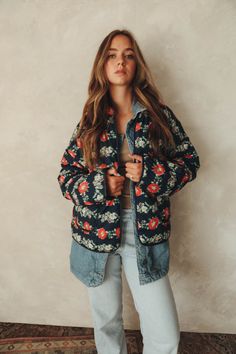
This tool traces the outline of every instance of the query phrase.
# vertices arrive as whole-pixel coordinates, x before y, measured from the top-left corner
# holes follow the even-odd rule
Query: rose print
[[[85,201],[84,204],[87,205],[93,205],[93,203],[88,201]]]
[[[102,169],[107,168],[107,164],[103,163],[98,166],[98,167]]]
[[[90,224],[86,221],[83,223],[83,228],[87,230],[91,230],[92,228]]]
[[[61,160],[61,165],[66,166],[64,165],[68,165],[68,162],[64,156],[63,156]]]
[[[137,131],[141,129],[141,124],[139,123],[138,122],[135,126],[135,131]]]
[[[186,174],[185,174],[182,179],[181,182],[181,183],[185,183],[189,180],[189,176]]]
[[[152,193],[155,193],[159,191],[160,187],[159,188],[158,184],[152,183],[147,186],[147,190]]]
[[[148,224],[149,229],[153,230],[157,227],[159,223],[159,219],[156,217],[155,217],[151,219]]]
[[[114,165],[114,168],[118,169],[118,162],[116,160],[113,165]]]
[[[106,200],[106,206],[113,206],[114,204],[114,199],[110,199],[112,200]]]
[[[106,131],[102,132],[100,136],[100,140],[104,142],[108,140],[108,135]]]
[[[64,182],[65,178],[64,174],[63,176],[62,174],[59,178],[59,182],[60,184]]]
[[[65,198],[71,200],[71,197],[68,191],[65,193]]]
[[[99,230],[98,228],[98,237],[103,240],[104,239],[106,238],[108,233],[107,232],[104,228],[100,228]]]
[[[119,238],[120,236],[120,228],[118,228],[120,227],[116,228],[115,232],[117,237]]]
[[[164,214],[166,221],[169,217],[170,213],[169,208],[165,207],[167,208],[164,208],[163,212],[164,210]]]
[[[165,173],[165,169],[164,166],[160,165],[162,164],[158,164],[153,167],[153,172],[159,176],[163,175]]]
[[[75,161],[73,161],[72,166],[75,166],[79,168],[83,168],[82,165]]]
[[[69,155],[73,157],[73,159],[76,155],[74,151],[72,150],[68,150]]]
[[[141,195],[142,193],[142,191],[140,187],[136,186],[135,187],[135,193],[137,197]]]
[[[80,183],[78,187],[79,193],[86,193],[88,189],[88,182],[86,181],[82,181],[84,182]]]

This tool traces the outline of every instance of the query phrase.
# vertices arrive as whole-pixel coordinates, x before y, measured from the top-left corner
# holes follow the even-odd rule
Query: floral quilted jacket
[[[143,168],[141,178],[139,182],[130,181],[131,202],[135,223],[135,231],[140,244],[147,246],[152,246],[167,241],[170,236],[171,227],[170,204],[170,196],[182,189],[187,183],[193,181],[196,177],[197,171],[200,166],[198,154],[184,130],[180,122],[169,107],[165,105],[163,109],[176,144],[176,151],[170,151],[166,162],[152,156],[152,149],[148,137],[148,132],[151,122],[149,114],[145,107],[138,111],[127,124],[126,133],[130,151],[143,157]],[[100,159],[97,163],[96,168],[92,170],[86,167],[82,153],[82,141],[75,136],[79,123],[74,131],[69,143],[61,159],[61,170],[57,178],[63,195],[67,199],[74,202],[71,225],[72,236],[75,241],[89,250],[101,253],[108,253],[113,252],[120,246],[121,240],[120,210],[121,205],[119,196],[115,197],[107,196],[105,173],[107,169],[114,166],[119,170],[119,151],[118,136],[113,113],[111,109],[107,122],[107,127],[100,136],[99,146],[100,150]]]

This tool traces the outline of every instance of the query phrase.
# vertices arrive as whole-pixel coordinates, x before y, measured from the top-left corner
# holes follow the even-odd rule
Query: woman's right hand
[[[124,176],[120,175],[114,167],[110,168],[106,171],[106,178],[107,192],[108,196],[117,196],[121,195],[125,178]]]

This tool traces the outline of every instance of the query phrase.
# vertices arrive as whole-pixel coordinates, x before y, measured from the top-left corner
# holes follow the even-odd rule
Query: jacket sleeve
[[[197,172],[200,166],[200,163],[198,154],[184,130],[182,125],[173,112],[168,106],[165,106],[164,111],[176,145],[176,148],[165,161],[152,157],[148,154],[143,155],[143,167],[141,179],[137,184],[143,192],[147,191],[149,195],[158,197],[165,196],[170,196],[183,188],[187,183],[192,181],[196,178]]]
[[[81,143],[80,139],[76,139],[75,137],[79,124],[78,124],[71,138],[68,146],[65,150],[60,162],[61,168],[57,178],[63,196],[67,199],[72,201],[76,205],[93,205],[101,203],[106,200],[106,189],[105,170],[98,167],[93,170],[89,170],[86,166],[82,154]]]

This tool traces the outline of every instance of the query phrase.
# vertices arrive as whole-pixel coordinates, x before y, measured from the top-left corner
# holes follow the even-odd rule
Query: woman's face
[[[135,54],[131,44],[130,40],[127,36],[123,35],[118,35],[113,38],[107,56],[105,66],[105,71],[110,85],[129,86],[134,76],[136,67],[136,63]]]

